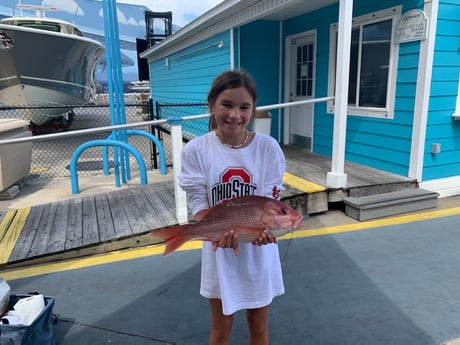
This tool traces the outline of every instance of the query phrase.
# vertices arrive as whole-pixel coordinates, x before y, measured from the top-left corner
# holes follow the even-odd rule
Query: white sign
[[[427,39],[426,38],[427,32],[427,18],[425,12],[417,9],[413,9],[408,11],[404,13],[399,22],[396,28],[395,35],[395,39],[397,43],[400,43]]]

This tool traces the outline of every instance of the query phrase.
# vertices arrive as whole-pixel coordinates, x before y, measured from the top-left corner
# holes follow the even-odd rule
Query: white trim
[[[394,32],[401,15],[402,6],[398,5],[390,8],[372,12],[353,18],[353,25],[361,25],[384,21],[392,18],[392,34],[389,58],[389,69],[387,85],[387,93],[386,97],[387,101],[386,108],[360,107],[352,106],[348,105],[347,110],[347,114],[351,116],[371,117],[387,119],[394,119],[394,108],[396,93],[396,85],[397,71],[399,52],[399,45],[394,43]],[[335,74],[334,53],[338,51],[335,45],[335,36],[337,32],[337,23],[330,24],[330,39],[329,50],[330,52],[328,78],[328,95],[334,95],[334,78]],[[332,114],[334,111],[334,102],[332,101],[327,103],[327,112]]]
[[[420,182],[418,187],[439,193],[441,198],[444,197],[450,197],[460,195],[460,176],[455,176],[451,177]]]
[[[168,56],[213,36],[232,28],[240,26],[263,17],[294,2],[293,0],[225,0],[212,9],[196,19],[166,39],[140,54],[140,58],[147,58],[149,62]]]
[[[425,1],[425,11],[429,20],[428,36],[426,40],[420,41],[419,65],[417,77],[414,112],[413,126],[409,164],[408,177],[413,178],[419,181],[422,181],[425,148],[426,134],[430,95],[430,91],[432,76],[434,51],[439,0]]]
[[[317,40],[317,29],[312,29],[310,30],[286,36],[284,41],[286,46],[284,48],[285,52],[284,71],[285,69],[284,82],[284,102],[286,103],[291,102],[291,95],[290,97],[291,89],[291,83],[292,73],[291,69],[292,51],[291,52],[292,45],[292,41],[300,37],[310,36],[314,36],[314,63],[313,70],[315,75],[313,79],[313,83],[315,84],[316,76],[316,57],[317,46],[316,48]],[[283,144],[285,145],[289,144],[290,130],[290,106],[284,110],[284,123],[283,140]],[[313,85],[313,93],[311,98],[314,99],[315,97],[314,90],[315,92],[315,85]],[[313,109],[314,112],[314,106]],[[314,113],[313,116],[314,119]],[[313,135],[312,138],[313,141]]]
[[[459,77],[458,88],[456,100],[456,106],[455,111],[452,116],[455,120],[460,120],[460,74],[459,72]]]

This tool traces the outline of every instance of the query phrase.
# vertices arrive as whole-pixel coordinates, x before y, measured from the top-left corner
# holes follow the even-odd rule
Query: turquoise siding
[[[457,93],[460,64],[460,3],[456,0],[440,0],[430,102],[423,174],[423,181],[460,174],[460,121],[453,121],[451,116],[454,112]],[[414,114],[416,85],[418,69],[420,42],[407,42],[399,45],[394,118],[389,120],[354,116],[348,116],[346,144],[346,160],[362,164],[404,176],[408,175]],[[324,97],[327,91],[329,53],[329,38],[330,24],[337,21],[338,5],[332,5],[317,11],[288,20],[285,24],[287,35],[317,28],[317,44],[316,97]],[[315,109],[313,151],[320,154],[332,155],[333,116],[326,113],[326,104],[316,104]],[[402,13],[414,8],[423,9],[423,0],[371,2],[364,0],[354,1],[354,17],[402,4]],[[435,156],[431,155],[431,143],[440,143],[442,153]]]
[[[419,48],[420,44],[416,42],[400,44],[399,55],[394,116],[392,120],[362,117],[349,115],[347,123],[346,150],[346,160],[369,166],[394,173],[407,176],[409,164],[415,94]],[[318,31],[318,52],[317,61],[324,61],[317,64],[317,82],[323,79],[324,83],[317,83],[317,98],[325,95],[327,88],[327,79],[329,56],[329,36],[330,24],[337,21],[338,5],[328,7],[329,14],[321,14],[323,24]],[[326,113],[326,104],[316,104],[315,109],[314,134],[314,144],[313,151],[320,154],[332,155],[333,116]],[[400,5],[401,1],[382,1],[377,3],[366,1],[355,1],[354,17],[391,7]],[[403,13],[411,8],[419,8],[423,1],[406,1],[402,8]],[[330,20],[324,22],[325,18]],[[313,18],[317,15],[313,13]]]
[[[257,105],[260,106],[280,103],[279,94],[279,74],[280,58],[279,60],[280,51],[279,38],[280,34],[279,23],[271,21],[256,21],[240,28],[241,47],[240,58],[240,66],[246,71],[252,75],[255,80],[257,85],[258,95]],[[272,133],[277,133],[278,129],[278,112],[272,111]]]
[[[230,68],[230,58],[231,52],[230,33],[227,31],[185,49],[169,56],[169,68],[164,57],[150,63],[151,96],[154,103],[158,102],[162,104],[167,103],[179,104],[196,103],[206,103],[208,91],[215,76],[222,71]],[[170,107],[161,109],[161,118],[167,118],[175,116],[197,115],[207,113],[207,106],[182,106]],[[193,135],[202,135],[208,131],[208,119],[202,119],[194,121],[185,121],[183,128],[183,132]],[[223,45],[220,49],[216,43],[223,41]]]
[[[428,180],[447,177],[454,175],[460,175],[460,121],[451,119],[454,112],[458,88],[460,69],[460,3],[456,0],[444,0],[440,1],[437,27],[430,100],[424,160],[423,180]],[[434,142],[441,144],[441,154],[431,155],[431,146]]]
[[[310,13],[300,15],[282,22],[283,39],[280,43],[280,22],[260,20],[246,24],[234,30],[234,59],[236,67],[241,67],[255,77],[258,87],[258,106],[283,102],[285,95],[279,95],[279,91],[284,92],[284,75],[278,75],[284,73],[284,37],[291,35],[315,29],[317,34],[316,59],[315,98],[327,96],[330,52],[330,25],[338,21],[338,3]],[[460,122],[452,119],[455,108],[460,72],[460,3],[456,0],[440,0],[434,56],[434,61],[425,148],[423,181],[456,175],[460,175]],[[394,106],[394,116],[391,120],[349,115],[347,123],[346,150],[346,160],[394,173],[407,176],[409,170],[416,87],[419,65],[420,41],[400,43],[399,48]],[[150,63],[152,94],[154,101],[173,103],[204,102],[212,79],[223,70],[230,68],[230,33],[227,31],[170,56],[170,68],[165,67],[165,58]],[[325,103],[315,104],[313,151],[328,156],[332,155],[333,129],[333,115],[328,113]],[[424,0],[384,0],[380,1],[354,0],[354,17],[401,5],[403,13],[411,9],[423,9]],[[279,121],[277,112],[273,112],[272,135],[277,135]],[[431,155],[431,146],[434,142],[441,144],[441,154]],[[225,45],[220,49],[206,47],[222,40]],[[280,57],[280,48],[283,52]]]
[[[165,57],[150,63],[151,96],[154,102],[167,103],[177,103],[206,102],[207,93],[214,77],[222,71],[230,68],[230,33],[227,31],[185,49],[169,56],[169,68],[167,67]],[[224,43],[221,49],[217,47],[216,43],[222,41]]]

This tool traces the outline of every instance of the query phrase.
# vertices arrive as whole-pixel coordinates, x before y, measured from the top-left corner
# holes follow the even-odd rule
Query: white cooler
[[[0,144],[0,191],[3,191],[17,182],[21,179],[29,174],[31,164],[32,144],[31,142],[23,142],[25,143],[7,144]],[[7,140],[31,136],[32,134],[28,128],[29,122],[21,119],[0,119],[0,140]]]

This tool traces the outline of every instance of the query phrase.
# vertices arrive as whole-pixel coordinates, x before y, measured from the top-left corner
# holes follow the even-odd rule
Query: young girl
[[[181,187],[185,190],[195,219],[200,220],[207,209],[225,200],[244,195],[257,195],[279,198],[285,166],[284,154],[275,139],[267,135],[248,131],[246,128],[256,109],[256,88],[253,79],[245,72],[232,70],[221,73],[214,81],[208,95],[208,103],[210,114],[210,132],[187,143],[182,151],[182,170],[179,178]],[[231,230],[215,243],[204,242],[202,252],[201,289],[199,293],[210,300],[211,318],[210,345],[229,344],[234,312],[246,309],[249,331],[249,344],[269,345],[269,307],[274,297],[284,294],[284,287],[278,248],[276,239],[264,233],[253,243],[238,243],[238,236]]]

